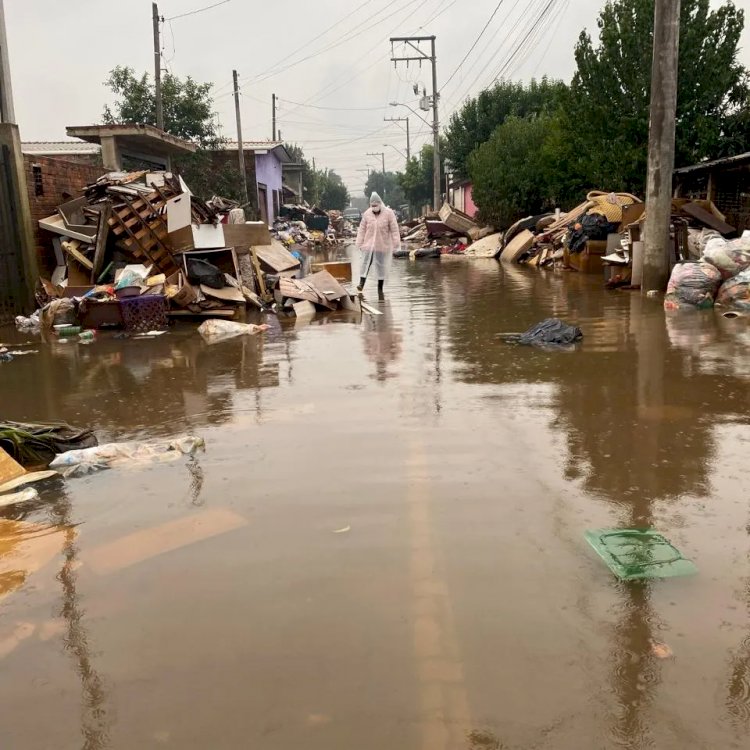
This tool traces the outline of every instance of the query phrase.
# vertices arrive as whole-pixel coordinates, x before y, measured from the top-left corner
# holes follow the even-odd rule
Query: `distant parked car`
[[[361,221],[362,213],[360,209],[355,207],[348,207],[343,212],[343,218],[348,221],[357,224]]]

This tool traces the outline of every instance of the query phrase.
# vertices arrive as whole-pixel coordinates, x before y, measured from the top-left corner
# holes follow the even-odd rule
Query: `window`
[[[44,188],[43,183],[42,170],[41,165],[37,164],[32,164],[32,174],[34,186],[34,193],[36,197],[40,197],[44,195]]]

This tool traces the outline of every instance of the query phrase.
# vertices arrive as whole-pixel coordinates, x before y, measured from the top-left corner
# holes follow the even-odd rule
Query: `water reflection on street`
[[[659,303],[628,292],[604,292],[597,279],[499,266],[495,261],[449,259],[397,262],[378,316],[335,314],[303,325],[271,319],[269,332],[208,346],[187,323],[154,340],[125,341],[105,336],[91,345],[43,344],[38,353],[0,365],[0,395],[5,419],[60,420],[94,428],[101,441],[200,434],[209,450],[188,460],[136,470],[120,469],[45,484],[40,501],[0,510],[0,737],[7,748],[305,748],[412,749],[745,748],[750,727],[750,462],[750,328],[747,319],[726,320],[713,311],[665,316]],[[696,577],[645,583],[619,583],[587,546],[582,532],[608,526],[651,526],[665,533],[700,569]],[[582,327],[585,342],[573,353],[524,349],[496,340],[553,314]]]

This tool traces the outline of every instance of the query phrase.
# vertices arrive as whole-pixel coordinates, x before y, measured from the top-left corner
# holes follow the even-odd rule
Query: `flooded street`
[[[750,727],[750,324],[711,311],[665,316],[660,302],[602,290],[599,278],[504,267],[491,260],[395,261],[380,316],[320,315],[307,326],[269,319],[269,332],[208,346],[187,323],[152,341],[102,339],[90,345],[40,345],[40,353],[0,365],[3,418],[29,421],[62,420],[95,430],[100,442],[194,434],[205,438],[206,453],[141,469],[120,468],[45,484],[40,502],[0,509],[0,748],[11,750],[127,750],[134,748],[309,750],[523,750],[745,748]],[[698,576],[646,583],[619,582],[583,539],[587,528],[650,526],[664,533],[698,568]],[[551,315],[579,325],[586,336],[576,352],[542,351],[501,343],[496,334],[521,331]]]

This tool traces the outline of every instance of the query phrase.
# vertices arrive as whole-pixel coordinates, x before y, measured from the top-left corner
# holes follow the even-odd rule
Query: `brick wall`
[[[73,198],[80,197],[85,186],[97,180],[105,171],[102,166],[88,163],[78,163],[66,159],[28,155],[24,155],[24,161],[34,235],[39,261],[40,271],[48,275],[55,266],[55,258],[50,233],[40,229],[38,225],[39,220],[56,213],[57,206],[65,201],[63,194],[68,193]]]

